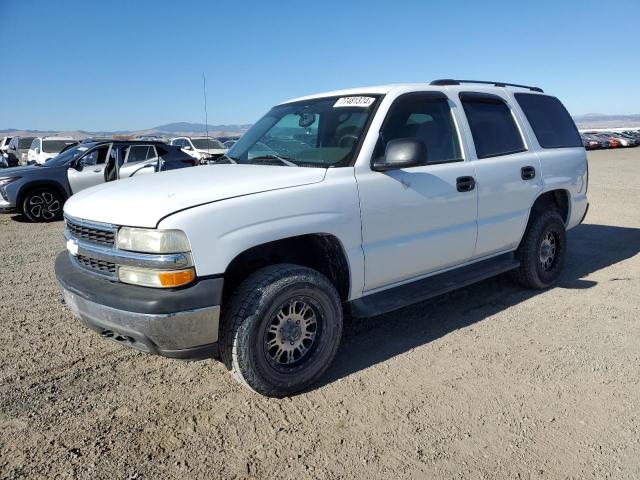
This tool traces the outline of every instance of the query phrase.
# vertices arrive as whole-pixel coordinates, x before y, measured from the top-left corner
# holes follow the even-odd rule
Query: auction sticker
[[[370,106],[375,102],[375,98],[371,97],[361,96],[353,96],[349,97],[345,97],[339,98],[336,102],[333,107],[363,107],[365,108]]]

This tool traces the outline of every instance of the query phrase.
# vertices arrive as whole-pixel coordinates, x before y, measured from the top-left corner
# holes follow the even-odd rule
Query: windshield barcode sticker
[[[363,107],[365,108],[370,106],[375,102],[375,98],[371,97],[359,96],[354,96],[350,97],[343,97],[337,100],[335,104],[334,103],[334,108],[339,107]]]

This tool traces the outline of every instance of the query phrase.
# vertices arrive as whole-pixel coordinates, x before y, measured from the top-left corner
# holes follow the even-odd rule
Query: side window
[[[127,159],[127,163],[131,163],[143,161],[150,157],[148,157],[149,145],[135,145],[130,147]]]
[[[557,98],[544,95],[524,93],[516,93],[515,98],[522,109],[541,147],[548,148],[581,147],[582,143],[577,129],[569,113]]]
[[[401,96],[392,106],[382,127],[380,138],[374,153],[374,158],[378,158],[384,155],[387,141],[404,138],[414,138],[422,141],[426,148],[425,164],[461,161],[462,157],[458,137],[451,110],[447,98],[438,94],[409,94]]]
[[[151,145],[148,147],[147,158],[148,160],[153,159],[157,157],[155,146]]]
[[[495,95],[468,92],[464,92],[459,95],[469,123],[475,146],[477,155],[479,159],[525,151],[524,143],[510,109],[503,99]]]
[[[38,149],[38,139],[34,139],[31,144],[30,149],[35,150],[37,147]]]
[[[99,165],[105,163],[108,150],[108,147],[105,147],[93,150],[87,154],[82,158],[82,163],[86,166]]]

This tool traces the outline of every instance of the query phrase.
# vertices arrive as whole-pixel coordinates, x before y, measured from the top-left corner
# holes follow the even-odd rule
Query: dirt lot
[[[571,232],[568,262],[559,287],[540,293],[524,292],[501,277],[392,314],[363,321],[349,321],[337,360],[319,386],[308,393],[282,400],[261,398],[234,383],[221,364],[212,361],[183,362],[144,355],[104,340],[80,325],[62,304],[52,271],[54,255],[63,248],[62,223],[33,226],[18,216],[0,216],[0,478],[355,478],[572,478],[640,478],[640,180],[640,148],[632,150],[590,153],[590,210],[586,223]]]

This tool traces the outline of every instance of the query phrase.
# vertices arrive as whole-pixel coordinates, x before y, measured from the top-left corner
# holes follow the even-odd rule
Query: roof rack
[[[463,83],[469,83],[480,84],[493,85],[497,87],[504,87],[508,86],[528,89],[535,92],[544,93],[542,89],[538,87],[515,84],[510,83],[489,81],[469,80],[445,79],[439,79],[431,82],[430,81],[430,85],[442,86],[451,85],[459,85]]]

